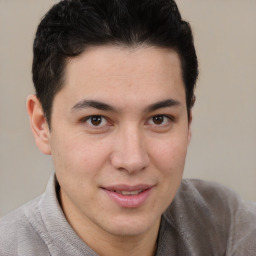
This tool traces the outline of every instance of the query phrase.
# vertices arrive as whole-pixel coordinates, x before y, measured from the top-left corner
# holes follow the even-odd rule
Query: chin
[[[141,235],[145,233],[156,226],[157,224],[158,226],[160,221],[160,217],[156,219],[158,220],[148,219],[146,216],[138,218],[129,216],[127,217],[121,217],[117,218],[114,220],[112,220],[112,223],[108,223],[107,232],[112,234],[112,235],[124,237],[133,236],[137,236]]]

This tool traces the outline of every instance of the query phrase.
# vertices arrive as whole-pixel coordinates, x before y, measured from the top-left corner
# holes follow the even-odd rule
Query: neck
[[[100,246],[94,248],[92,244],[91,245],[93,250],[99,254],[99,255],[110,256],[115,256],[119,255],[126,256],[154,256],[157,248],[156,240],[157,242],[157,235],[158,233],[156,231],[156,235],[151,233],[150,235],[142,235],[134,237],[114,237],[111,239],[100,240],[101,241],[100,248],[97,248]],[[98,241],[100,241],[98,239],[94,239]]]

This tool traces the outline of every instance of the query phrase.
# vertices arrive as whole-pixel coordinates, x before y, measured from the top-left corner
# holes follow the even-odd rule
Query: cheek
[[[81,139],[75,138],[71,138],[63,140],[62,138],[56,139],[52,142],[53,152],[53,157],[54,165],[58,181],[59,181],[64,192],[72,198],[89,198],[92,196],[95,186],[92,185],[96,183],[100,172],[101,172],[103,159],[100,159],[99,147],[92,143],[86,143]]]
[[[151,147],[154,149],[151,152],[152,158],[154,163],[163,173],[165,175],[171,176],[184,173],[183,172],[187,149],[188,141],[185,139],[180,139],[177,137],[178,138],[168,139],[161,143],[156,144],[154,144],[158,146]]]
[[[89,175],[93,176],[100,170],[103,164],[107,161],[108,149],[108,145],[103,143],[98,142],[92,139],[83,139],[83,136],[71,136],[64,139],[60,136],[53,139],[51,143],[51,147],[53,154],[53,159],[56,171],[72,175],[72,174],[79,175]]]
[[[163,206],[162,210],[164,211],[172,201],[175,195],[177,190],[180,185],[183,174],[186,156],[188,141],[176,138],[178,139],[171,139],[167,142],[158,145],[152,154],[154,154],[154,159],[152,156],[152,162],[154,166],[159,172],[158,180],[160,185],[159,188],[159,192],[161,200],[160,201]],[[163,198],[162,195],[166,195]]]

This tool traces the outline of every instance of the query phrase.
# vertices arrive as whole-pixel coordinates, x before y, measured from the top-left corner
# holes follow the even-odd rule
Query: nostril
[[[137,155],[139,154],[133,154],[129,155],[121,154],[121,152],[117,152],[111,156],[111,163],[114,168],[121,171],[128,171],[126,172],[132,173],[144,170],[148,165],[149,163],[149,159],[147,155],[146,154],[142,155],[143,154]]]

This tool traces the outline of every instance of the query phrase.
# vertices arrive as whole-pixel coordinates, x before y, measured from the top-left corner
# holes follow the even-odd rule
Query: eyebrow
[[[166,99],[168,100],[164,100],[150,105],[145,109],[145,112],[151,112],[161,108],[172,107],[176,106],[180,106],[182,104],[178,101],[173,99]]]
[[[72,107],[72,110],[79,110],[89,108],[93,108],[106,111],[117,111],[110,105],[99,101],[91,100],[85,100],[87,99],[80,101]]]
[[[108,111],[118,112],[119,111],[112,106],[103,102],[92,100],[87,100],[85,99],[78,102],[78,103],[73,106],[71,110],[80,110],[88,108],[94,108],[99,110]],[[162,108],[177,106],[181,105],[182,104],[178,101],[173,99],[169,99],[161,101],[152,104],[146,107],[144,111],[145,112],[151,112],[156,110]]]

